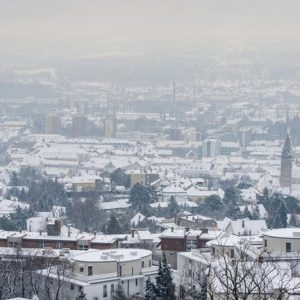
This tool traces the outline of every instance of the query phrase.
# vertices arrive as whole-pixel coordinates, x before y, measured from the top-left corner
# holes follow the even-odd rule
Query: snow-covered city
[[[300,299],[300,79],[299,4],[296,0],[226,1],[191,0],[187,1],[105,0],[46,2],[13,0],[0,2],[0,35],[2,43],[0,51],[0,299],[69,300],[193,300],[267,300]]]

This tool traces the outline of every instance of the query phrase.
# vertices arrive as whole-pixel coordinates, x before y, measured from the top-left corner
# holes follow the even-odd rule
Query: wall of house
[[[286,253],[286,243],[291,243],[291,252],[300,252],[300,237],[298,238],[281,238],[264,236],[264,245],[266,245],[266,247],[267,251],[281,253],[283,254]],[[268,244],[265,244],[265,240],[266,242]]]

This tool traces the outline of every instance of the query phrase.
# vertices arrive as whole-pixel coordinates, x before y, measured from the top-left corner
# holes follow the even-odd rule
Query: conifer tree
[[[108,221],[107,228],[107,233],[110,234],[118,234],[122,233],[122,229],[114,213],[111,213],[109,223]]]
[[[251,217],[252,217],[247,205],[246,206],[243,212],[243,217],[246,218],[251,219]]]
[[[175,214],[179,212],[179,207],[174,196],[172,195],[170,199],[170,202],[168,206],[168,217],[174,217],[175,215]]]
[[[146,290],[145,296],[145,300],[155,300],[156,298],[156,288],[154,284],[151,280],[149,276],[146,282],[146,286],[145,290]]]
[[[158,275],[156,278],[156,293],[157,299],[170,300],[176,299],[175,298],[175,288],[172,279],[171,270],[167,262],[166,256],[163,252],[163,256],[159,264],[159,268]]]

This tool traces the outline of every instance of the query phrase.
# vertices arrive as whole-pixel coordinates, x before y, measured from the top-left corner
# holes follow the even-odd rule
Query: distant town
[[[0,300],[300,300],[300,76],[299,1],[240,0],[213,1],[209,0],[127,1],[112,0],[66,1],[9,0],[0,3]]]
[[[262,82],[236,82],[235,97],[220,96],[230,82],[216,84],[201,82],[189,89],[173,82],[161,89],[134,88],[123,91],[106,101],[101,100],[101,96],[112,92],[107,86],[86,83],[77,86],[78,94],[99,93],[100,100],[71,101],[59,98],[56,102],[44,100],[36,104],[36,99],[12,100],[2,105],[1,132],[1,161],[0,242],[1,262],[0,293],[6,299],[9,295],[47,299],[186,299],[229,299],[229,294],[239,293],[237,300],[245,294],[256,295],[260,293],[269,300],[280,294],[300,295],[298,271],[298,254],[300,250],[300,159],[300,107],[297,96],[288,106],[283,104],[285,94],[282,90],[287,83]],[[49,70],[38,70],[15,75],[25,81],[52,79],[54,72]],[[257,86],[255,93],[267,95],[257,102],[251,101],[252,93],[244,95],[251,85]],[[227,284],[221,279],[229,272],[235,273]],[[24,119],[23,114],[30,108],[33,112]],[[24,264],[15,263],[21,260]]]

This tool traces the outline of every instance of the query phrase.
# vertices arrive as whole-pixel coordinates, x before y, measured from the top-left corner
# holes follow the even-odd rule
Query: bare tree
[[[36,272],[40,282],[42,282],[44,288],[41,294],[45,299],[52,300],[58,300],[62,298],[61,294],[63,293],[65,289],[70,287],[69,279],[73,272],[73,266],[68,258],[62,258],[58,260],[54,258],[50,258],[47,262],[48,266],[46,269],[40,270]]]
[[[32,249],[10,248],[0,256],[0,300],[15,297],[31,297],[36,294],[41,299],[55,300],[60,299],[60,291],[68,284],[66,279],[72,274],[72,265],[66,257],[60,258],[50,250]]]
[[[183,278],[181,282],[181,299],[185,299],[188,294],[192,299],[228,300],[232,299],[236,300],[261,299],[289,299],[300,287],[300,279],[293,277],[293,266],[286,262],[275,261],[263,250],[259,251],[255,251],[249,243],[234,246],[234,252],[228,251],[228,248],[220,244],[217,248],[213,255],[199,252],[199,256],[198,263],[194,262],[191,268],[191,259],[187,264],[186,269],[189,275],[182,273],[187,280]]]

